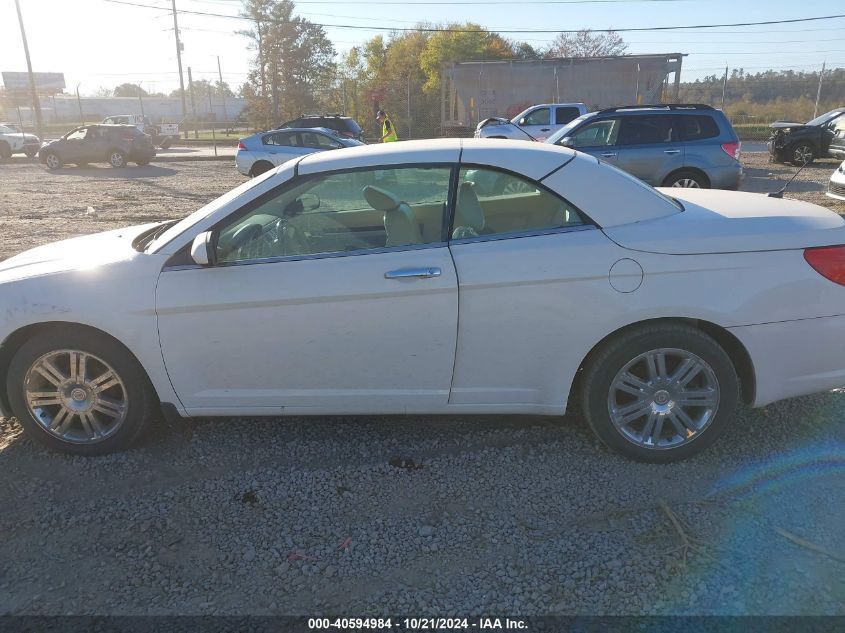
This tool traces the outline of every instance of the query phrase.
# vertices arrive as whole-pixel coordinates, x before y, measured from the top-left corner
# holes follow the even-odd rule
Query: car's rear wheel
[[[587,366],[583,376],[581,397],[588,423],[603,442],[626,457],[649,462],[669,462],[687,458],[710,446],[729,425],[739,398],[739,380],[729,356],[710,336],[692,327],[679,324],[647,327],[629,332],[605,345]]]
[[[154,399],[147,377],[137,361],[120,345],[95,333],[69,328],[63,328],[43,332],[27,341],[13,357],[7,376],[7,391],[13,412],[29,436],[42,444],[54,449],[82,455],[97,455],[125,449],[137,439],[148,425]]]
[[[791,161],[793,165],[800,166],[811,164],[814,160],[814,151],[812,146],[806,143],[802,143],[793,147],[791,151]]]
[[[250,176],[254,177],[262,174],[268,171],[274,167],[271,162],[265,161],[258,161],[254,163],[250,170]]]
[[[0,142],[0,160],[6,161],[10,159],[12,155],[11,148],[6,142]]]
[[[160,144],[159,147],[162,149],[168,149],[170,148],[172,143],[172,139],[168,137],[169,138],[165,138]]]
[[[54,170],[58,169],[62,167],[62,162],[58,155],[53,152],[48,152],[45,157],[45,163],[48,169]]]
[[[127,162],[125,153],[119,150],[114,150],[109,153],[109,157],[108,161],[111,166],[115,168],[121,168],[126,166]]]
[[[670,175],[664,182],[662,186],[680,188],[709,188],[709,181],[699,173],[687,170],[683,170]]]

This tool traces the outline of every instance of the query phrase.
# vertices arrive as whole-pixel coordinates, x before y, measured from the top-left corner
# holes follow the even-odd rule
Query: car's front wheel
[[[664,182],[662,186],[680,188],[709,188],[709,182],[699,173],[693,171],[683,170],[670,175]]]
[[[802,143],[793,147],[791,153],[791,161],[794,165],[799,166],[807,165],[812,163],[815,157],[813,147],[806,143]]]
[[[59,328],[42,332],[24,343],[11,360],[7,378],[7,391],[11,408],[24,429],[31,438],[51,448],[75,454],[97,455],[125,449],[137,439],[148,425],[153,407],[154,397],[146,374],[131,354],[117,342],[92,332],[70,328]]]
[[[58,169],[62,167],[62,162],[58,155],[53,152],[48,152],[45,157],[45,163],[48,169],[54,170]]]
[[[33,158],[37,155],[38,151],[39,150],[35,149],[33,150],[29,150],[25,151],[25,155],[29,158]]]
[[[127,162],[125,153],[119,150],[115,150],[110,152],[108,161],[111,166],[115,168],[121,168],[126,166]]]
[[[688,458],[712,444],[729,424],[739,400],[739,380],[729,356],[713,338],[693,327],[679,325],[657,325],[631,331],[602,347],[584,370],[581,396],[588,424],[603,442],[623,455],[640,461],[667,462]]]

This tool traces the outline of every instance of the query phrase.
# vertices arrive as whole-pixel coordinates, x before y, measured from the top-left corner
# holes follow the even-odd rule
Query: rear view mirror
[[[211,231],[207,231],[196,236],[191,247],[191,258],[197,264],[203,266],[213,265],[215,262],[215,255]]]

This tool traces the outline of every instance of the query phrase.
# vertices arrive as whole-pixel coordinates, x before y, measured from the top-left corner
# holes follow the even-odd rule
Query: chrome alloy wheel
[[[109,161],[112,166],[119,168],[125,166],[125,160],[123,155],[119,152],[115,152],[110,155]]]
[[[809,164],[813,159],[813,151],[810,146],[803,144],[796,147],[793,151],[793,161],[800,165]]]
[[[117,431],[125,420],[127,412],[127,389],[115,370],[100,358],[79,350],[57,350],[41,356],[31,366],[27,372],[24,385],[25,397],[29,413],[48,433],[66,442],[78,443],[96,443],[109,437]]]
[[[699,183],[695,179],[689,178],[680,178],[674,182],[671,186],[677,188],[700,188]]]
[[[718,408],[720,396],[719,384],[713,369],[706,361],[689,351],[672,348],[662,348],[645,352],[627,363],[614,377],[608,395],[608,408],[612,424],[626,439],[639,446],[650,449],[671,449],[694,441],[712,421]]]
[[[47,155],[45,160],[46,164],[49,169],[56,169],[60,167],[60,162],[57,156],[51,153]]]

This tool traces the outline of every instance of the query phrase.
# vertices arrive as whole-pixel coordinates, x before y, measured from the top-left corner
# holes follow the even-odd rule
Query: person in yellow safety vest
[[[382,124],[382,133],[381,142],[394,142],[399,140],[394,126],[383,110],[379,110],[376,115],[377,121]]]

